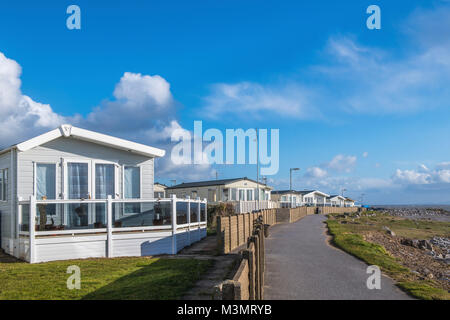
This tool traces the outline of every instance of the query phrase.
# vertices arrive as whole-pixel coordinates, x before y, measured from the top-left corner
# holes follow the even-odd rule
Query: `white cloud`
[[[399,184],[406,185],[422,185],[445,184],[450,183],[450,169],[448,163],[440,163],[432,170],[423,165],[420,165],[417,170],[403,170],[397,169],[392,177],[393,181]]]
[[[334,170],[338,172],[350,172],[355,167],[357,158],[355,157],[357,156],[350,156],[339,154],[334,157],[330,162],[325,164],[326,167],[332,170]]]
[[[19,64],[15,61],[6,57],[3,53],[0,52],[0,148],[24,139],[31,135],[36,134],[41,131],[57,126],[65,121],[64,117],[55,113],[49,105],[36,102],[21,92],[21,82],[20,78],[22,70]]]
[[[441,170],[443,170],[450,169],[450,162],[443,162],[438,164],[437,163],[436,169]]]
[[[327,175],[327,171],[319,167],[311,167],[306,170],[305,177],[312,178],[322,178],[326,176]]]
[[[406,49],[401,53],[361,44],[353,36],[331,36],[325,48],[323,63],[304,70],[294,77],[301,77],[302,81],[285,79],[277,84],[266,84],[244,81],[227,84],[221,83],[214,85],[212,91],[205,99],[205,106],[200,112],[216,119],[225,115],[259,118],[267,117],[268,113],[295,119],[318,118],[332,120],[346,113],[375,114],[386,114],[409,113],[438,108],[447,107],[450,100],[450,92],[447,85],[450,81],[450,38],[446,35],[450,34],[450,8],[442,6],[432,11],[417,10],[402,25],[402,46]]]
[[[201,111],[202,115],[212,118],[218,118],[224,115],[229,114],[240,117],[244,119],[250,116],[254,118],[260,118],[269,114],[273,114],[285,117],[300,119],[312,118],[318,116],[318,111],[312,107],[311,101],[314,94],[310,89],[306,89],[299,84],[293,83],[282,85],[262,85],[257,83],[247,82],[242,82],[233,84],[226,84],[222,83],[213,85],[210,95],[205,98],[205,106]]]
[[[368,152],[365,152],[362,154],[363,158],[367,158],[369,154]]]
[[[114,100],[106,100],[96,107],[85,117],[77,115],[65,117],[53,111],[50,105],[36,102],[21,92],[21,67],[17,62],[6,57],[0,51],[0,148],[16,143],[55,128],[65,122],[85,128],[113,135],[162,148],[169,151],[172,145],[170,138],[173,131],[182,128],[176,117],[175,103],[170,89],[170,85],[165,79],[158,75],[153,76],[136,73],[125,72],[115,87],[113,94]],[[162,159],[158,159],[154,174],[189,179],[193,179],[212,175],[210,165],[175,166],[170,159],[170,152]]]
[[[425,173],[420,173],[414,170],[403,170],[397,169],[394,175],[393,176],[393,180],[398,183],[403,184],[426,184],[430,183],[430,175]]]
[[[158,132],[166,130],[174,126],[174,118],[175,112],[174,103],[169,84],[165,79],[157,75],[153,76],[137,74],[125,72],[119,82],[116,86],[113,94],[116,99],[104,101],[83,119],[84,126],[89,127],[94,127],[105,132],[126,133],[132,132],[141,134],[150,128],[157,128]],[[158,140],[150,137],[152,142]]]

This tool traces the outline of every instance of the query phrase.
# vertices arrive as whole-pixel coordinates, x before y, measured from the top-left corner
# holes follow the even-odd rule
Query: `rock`
[[[392,236],[396,236],[396,234],[386,226],[381,227],[390,235]]]
[[[404,238],[400,240],[400,242],[402,245],[409,246],[413,246],[412,244],[412,240]]]
[[[427,240],[418,240],[418,248],[425,250],[429,250],[433,251],[433,247],[429,241]]]
[[[432,273],[431,272],[429,269],[425,268],[422,270],[422,273],[426,275],[427,276]]]

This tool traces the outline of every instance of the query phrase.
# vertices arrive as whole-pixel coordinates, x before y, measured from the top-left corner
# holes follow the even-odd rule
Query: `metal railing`
[[[169,199],[113,199],[110,195],[107,199],[97,200],[92,199],[58,200],[38,200],[32,195],[28,201],[18,200],[18,234],[23,237],[29,237],[30,262],[34,262],[35,239],[39,237],[58,236],[107,233],[108,251],[108,258],[111,252],[112,238],[112,233],[131,232],[172,231],[172,252],[176,254],[176,234],[181,230],[193,230],[199,228],[206,228],[207,220],[207,200],[193,199],[179,199],[174,195]]]

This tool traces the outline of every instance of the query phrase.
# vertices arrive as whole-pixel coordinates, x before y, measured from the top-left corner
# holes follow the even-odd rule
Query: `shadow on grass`
[[[181,298],[195,283],[211,264],[209,260],[203,261],[192,259],[160,259],[149,263],[143,263],[140,269],[117,279],[111,283],[96,290],[84,296],[82,299],[87,300],[142,300],[172,300]]]

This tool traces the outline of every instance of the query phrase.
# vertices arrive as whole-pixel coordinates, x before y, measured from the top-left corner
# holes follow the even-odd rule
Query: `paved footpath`
[[[385,299],[393,300],[406,299],[411,299],[408,295],[395,286],[393,280],[382,275],[380,290],[369,290],[366,285],[367,278],[371,275],[366,273],[367,265],[363,262],[328,243],[327,229],[324,223],[327,217],[320,215],[310,215],[295,223],[276,225],[270,228],[270,234],[265,243],[266,251],[265,299],[298,299],[303,300],[340,299],[349,300],[360,299],[364,300]]]

